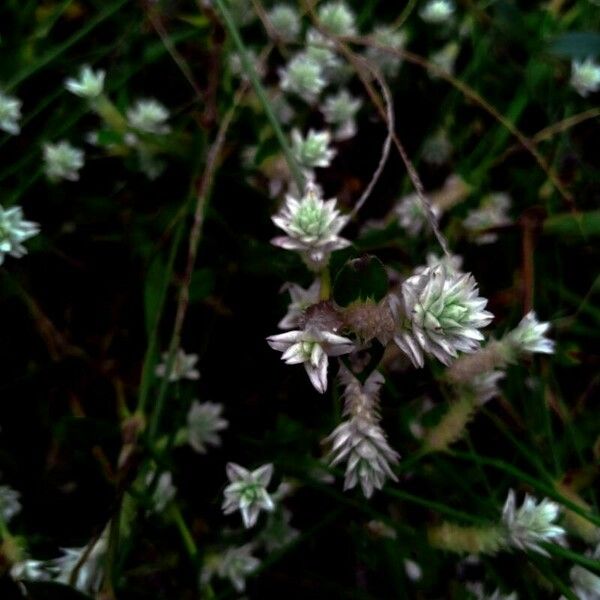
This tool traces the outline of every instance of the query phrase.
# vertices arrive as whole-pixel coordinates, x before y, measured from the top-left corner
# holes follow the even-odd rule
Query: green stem
[[[237,47],[244,70],[250,81],[270,123],[283,152],[291,173],[295,180],[299,190],[304,190],[304,177],[300,168],[293,154],[270,103],[266,93],[259,79],[255,69],[251,61],[248,56],[245,45],[241,37],[232,15],[223,0],[214,0],[222,14],[226,28],[231,36],[234,42]]]
[[[329,268],[325,267],[320,273],[320,293],[319,297],[321,301],[325,301],[330,299],[331,293],[331,277]]]

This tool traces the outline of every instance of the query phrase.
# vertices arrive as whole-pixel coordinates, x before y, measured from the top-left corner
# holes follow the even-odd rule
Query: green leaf
[[[350,260],[342,267],[335,280],[333,295],[336,302],[341,306],[347,306],[357,301],[365,301],[370,300],[378,302],[388,293],[389,285],[387,274],[384,265],[376,256],[366,255],[361,258]]]
[[[549,51],[553,54],[566,57],[583,59],[600,55],[600,34],[591,32],[570,32],[559,36],[552,41],[549,47]]]
[[[207,268],[202,268],[193,273],[190,285],[189,292],[190,302],[197,302],[202,300],[209,296],[213,291],[215,287],[215,277],[213,271]]]
[[[600,235],[600,210],[592,211],[575,214],[569,213],[563,213],[548,218],[544,223],[543,229],[546,234],[563,236],[567,237],[580,236],[596,236]]]
[[[155,326],[157,317],[162,306],[163,298],[165,291],[165,282],[167,266],[159,254],[151,264],[148,270],[145,282],[144,297],[145,319],[146,329],[147,335],[150,336]]]

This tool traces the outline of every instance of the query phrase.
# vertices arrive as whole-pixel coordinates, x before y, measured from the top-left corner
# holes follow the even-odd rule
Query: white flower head
[[[455,10],[454,3],[450,0],[429,0],[419,13],[422,19],[428,23],[439,24],[446,22],[451,18]]]
[[[535,353],[554,354],[555,342],[545,336],[550,327],[550,323],[538,321],[537,317],[534,311],[529,311],[523,318],[515,329],[511,331],[505,336],[504,341],[508,343],[513,351],[520,354],[525,353]]]
[[[417,562],[410,559],[405,559],[403,560],[405,572],[407,576],[410,581],[417,582],[422,579],[423,573],[421,566]]]
[[[354,351],[354,345],[350,339],[338,335],[330,331],[320,331],[311,327],[304,330],[296,330],[268,337],[267,341],[272,348],[283,353],[281,359],[288,364],[303,364],[313,386],[321,394],[325,392],[327,387],[328,356],[339,356]]]
[[[362,104],[361,100],[352,96],[346,89],[342,89],[336,94],[328,96],[323,103],[322,110],[326,122],[335,126],[334,137],[337,140],[343,140],[348,139],[354,136],[356,132],[356,126],[355,117]]]
[[[502,513],[502,522],[506,529],[506,540],[508,545],[521,550],[529,549],[547,556],[546,550],[539,546],[540,542],[562,542],[566,531],[555,523],[560,513],[559,505],[546,498],[539,502],[533,497],[526,495],[522,505],[517,509],[516,504],[516,498],[515,491],[510,489]]]
[[[471,379],[467,384],[474,396],[476,402],[481,406],[493,398],[500,395],[500,390],[497,383],[506,376],[506,372],[499,370],[492,370],[480,373]]]
[[[298,12],[294,7],[287,4],[276,4],[268,14],[269,20],[278,37],[285,42],[292,42],[296,40],[300,34],[301,22]]]
[[[314,28],[310,28],[307,33],[306,38],[306,55],[321,66],[323,78],[326,83],[341,83],[346,80],[352,71],[351,67],[340,58],[334,51],[335,43],[320,32]]]
[[[17,581],[46,581],[51,578],[51,574],[48,570],[48,562],[26,558],[18,562],[14,563],[10,570],[10,574],[13,579]]]
[[[284,69],[280,69],[279,73],[280,77],[280,86],[283,91],[297,95],[310,104],[314,103],[326,85],[326,83],[323,72],[323,66],[314,57],[310,56],[306,53],[301,53],[293,57],[288,63]]]
[[[193,401],[187,416],[187,441],[194,450],[202,454],[207,453],[207,446],[220,446],[221,442],[219,432],[228,427],[228,421],[222,418],[223,405],[218,403]]]
[[[0,91],[0,129],[12,135],[18,135],[20,132],[19,120],[21,119],[21,112],[22,102],[17,98],[13,96],[10,96]]]
[[[441,129],[425,140],[422,151],[423,160],[432,165],[439,166],[445,164],[449,159],[453,150],[452,145],[445,130]]]
[[[278,328],[286,330],[295,329],[300,326],[302,317],[307,308],[319,301],[320,283],[317,278],[307,290],[297,284],[293,283],[286,284],[284,289],[289,292],[291,301],[288,307],[287,315],[278,323]]]
[[[320,270],[328,262],[331,252],[348,247],[351,243],[338,235],[348,221],[348,217],[342,216],[336,206],[335,198],[325,201],[321,197],[319,188],[310,181],[306,186],[305,193],[301,199],[297,199],[290,195],[286,196],[285,204],[279,213],[272,218],[275,225],[283,230],[288,235],[274,238],[271,243],[279,247],[300,252],[310,268],[316,271]]]
[[[434,253],[431,252],[427,254],[426,261],[426,265],[420,266],[415,269],[415,274],[421,274],[428,268],[433,268],[441,265],[445,268],[447,272],[455,274],[463,274],[462,268],[463,258],[459,255],[444,255],[441,257]]]
[[[200,374],[196,367],[198,356],[197,354],[186,354],[182,348],[179,348],[175,355],[169,378],[170,382],[178,381],[182,379],[195,380],[199,379]],[[163,362],[155,367],[155,375],[162,378],[165,377],[169,355],[168,352],[162,354]]]
[[[98,592],[104,577],[104,566],[106,554],[108,547],[108,530],[105,530],[94,544],[90,551],[87,545],[80,548],[64,548],[62,557],[48,561],[48,568],[55,574],[55,578],[59,583],[70,584],[73,571],[77,568],[78,570],[74,585],[77,590],[87,594],[94,594]],[[82,559],[85,553],[86,558]]]
[[[9,255],[15,258],[19,258],[23,256],[27,253],[26,248],[22,245],[23,242],[39,233],[39,225],[34,222],[25,220],[23,217],[22,207],[16,206],[6,209],[0,206],[0,265],[3,264],[5,255]]]
[[[596,64],[592,58],[589,57],[582,61],[576,60],[572,61],[570,85],[583,97],[586,97],[588,94],[596,92],[600,89],[600,65]]]
[[[347,36],[356,34],[355,15],[344,1],[331,1],[319,6],[318,13],[318,19],[321,26],[330,32],[337,36]]]
[[[175,497],[177,490],[172,481],[172,475],[169,471],[162,472],[157,478],[155,469],[153,468],[148,473],[146,477],[146,485],[151,485],[153,482],[155,486],[152,492],[151,502],[152,506],[152,511],[156,513],[162,513]]]
[[[486,244],[495,242],[498,238],[497,233],[485,231],[490,228],[499,227],[509,225],[512,221],[508,213],[512,202],[508,194],[500,192],[496,192],[485,196],[478,208],[470,211],[462,224],[471,234],[477,244]]]
[[[169,118],[169,112],[165,106],[155,99],[141,99],[136,101],[133,107],[129,108],[127,112],[127,117],[129,124],[132,128],[146,133],[155,134],[165,134],[169,132],[171,128],[165,123]]]
[[[362,385],[347,369],[341,369],[341,380],[346,386],[344,394],[345,398],[344,414],[347,418],[333,431],[327,439],[331,444],[330,458],[332,467],[344,461],[346,466],[344,489],[351,489],[360,484],[364,496],[369,498],[375,489],[381,489],[387,479],[398,480],[389,466],[398,462],[399,456],[390,446],[384,432],[379,423],[378,401],[379,391],[384,379],[380,372],[374,371]]]
[[[226,467],[227,475],[231,483],[224,489],[224,501],[222,507],[224,514],[230,514],[238,510],[241,512],[244,525],[247,529],[254,526],[262,509],[271,513],[275,508],[275,504],[266,489],[271,479],[273,472],[273,464],[264,465],[254,471],[250,471],[234,463],[228,463]]]
[[[68,141],[60,141],[55,144],[46,144],[43,146],[44,168],[46,175],[50,181],[56,182],[62,179],[69,181],[77,181],[79,178],[79,170],[84,166],[84,151],[73,146]]]
[[[240,547],[229,547],[223,554],[218,557],[216,569],[220,577],[229,579],[234,588],[239,592],[245,591],[245,581],[247,576],[256,571],[260,564],[260,560],[251,555],[255,545],[250,543]]]
[[[570,571],[570,577],[573,584],[573,591],[579,600],[600,600],[600,576],[578,565],[574,565]],[[600,560],[600,543],[594,551],[587,551],[585,554],[591,558]]]
[[[106,74],[104,70],[100,70],[94,71],[88,64],[81,67],[78,78],[69,78],[65,80],[65,86],[68,91],[80,97],[90,99],[94,99],[98,97],[103,93],[105,77]]]
[[[326,130],[320,131],[316,131],[311,128],[305,138],[298,129],[294,129],[291,134],[292,138],[292,150],[295,157],[302,167],[306,169],[311,169],[319,167],[326,167],[330,166],[332,158],[336,155],[336,151],[330,148],[331,136],[330,132]]]
[[[398,219],[399,225],[407,232],[410,237],[417,237],[421,231],[427,228],[428,224],[428,220],[426,211],[420,198],[415,192],[401,198],[393,210]],[[433,216],[439,220],[440,210],[434,205],[432,205]]]
[[[398,345],[409,357],[415,366],[422,367],[424,363],[424,353],[431,354],[447,366],[461,352],[471,353],[477,350],[484,338],[479,330],[489,324],[494,316],[484,309],[488,300],[479,296],[476,282],[471,274],[459,274],[448,271],[442,264],[425,270],[407,279],[402,285],[402,293],[407,322],[394,339]]]
[[[431,62],[444,71],[450,74],[454,74],[454,66],[460,50],[459,44],[455,41],[451,41],[445,45],[439,50],[435,52],[431,55]]]
[[[4,522],[8,522],[21,511],[20,494],[15,490],[9,486],[5,485],[0,485],[0,516]]]
[[[382,75],[389,78],[397,75],[402,63],[402,58],[393,52],[384,50],[382,47],[397,51],[403,50],[407,41],[407,36],[404,31],[395,29],[386,25],[375,27],[371,37],[378,46],[369,46],[366,51],[366,58],[378,68]]]

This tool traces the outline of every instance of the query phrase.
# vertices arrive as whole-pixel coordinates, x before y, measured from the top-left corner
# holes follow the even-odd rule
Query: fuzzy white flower
[[[487,300],[479,296],[476,282],[471,274],[459,274],[450,272],[442,265],[425,270],[407,279],[402,286],[406,322],[394,338],[397,344],[409,357],[415,366],[423,367],[424,363],[424,353],[431,354],[447,366],[460,352],[475,352],[484,338],[479,330],[489,324],[493,318],[492,314],[484,310]]]
[[[570,577],[573,584],[573,591],[579,600],[600,600],[600,576],[578,565],[574,565],[570,571]],[[586,552],[586,555],[593,559],[600,560],[600,543],[593,552],[591,551]]]
[[[516,328],[508,333],[505,337],[503,341],[509,344],[512,350],[518,353],[541,353],[550,354],[554,353],[555,342],[545,336],[550,327],[550,323],[538,321],[537,317],[534,311],[530,311],[525,315]]]
[[[22,207],[16,206],[6,209],[0,206],[0,266],[4,261],[5,255],[9,255],[15,258],[19,258],[25,255],[27,251],[23,244],[23,242],[39,233],[39,225],[34,222],[25,220],[23,217]]]
[[[60,141],[55,144],[46,144],[43,146],[44,168],[46,175],[50,181],[56,182],[62,179],[69,181],[77,181],[79,178],[79,170],[84,166],[84,151],[65,141]]]
[[[356,34],[355,16],[346,3],[339,1],[332,1],[319,6],[318,13],[318,18],[320,25],[332,33],[338,36],[346,36]]]
[[[454,3],[450,0],[430,0],[422,9],[419,14],[424,21],[434,24],[441,24],[451,18],[455,10]]]
[[[238,510],[241,512],[244,525],[247,529],[254,526],[262,509],[271,513],[275,508],[275,504],[266,489],[271,479],[273,472],[273,464],[267,464],[254,471],[250,471],[234,463],[228,463],[226,467],[227,476],[231,482],[224,490],[224,501],[222,507],[224,514],[230,514]]]
[[[330,132],[326,130],[322,131],[317,131],[310,129],[305,138],[298,129],[294,129],[291,134],[292,138],[292,150],[295,157],[302,167],[306,169],[312,169],[318,167],[326,167],[330,166],[332,158],[336,155],[336,151],[330,148],[331,136]]]
[[[321,66],[323,78],[326,83],[341,83],[345,81],[352,72],[351,67],[344,62],[334,51],[335,43],[314,28],[310,28],[307,33],[306,38],[306,55]]]
[[[330,435],[326,440],[331,443],[330,459],[333,466],[345,461],[346,467],[344,490],[351,489],[360,483],[364,496],[369,498],[375,489],[381,489],[387,479],[398,480],[389,466],[398,462],[399,456],[390,446],[379,423],[378,398],[380,388],[384,381],[383,376],[375,370],[362,385],[347,369],[343,368],[340,373],[341,380],[346,385],[344,395],[345,399],[344,414],[347,418]]]
[[[221,442],[219,432],[228,427],[228,421],[222,418],[223,405],[218,403],[193,401],[187,416],[187,426],[186,430],[188,442],[193,449],[202,454],[207,453],[207,445],[216,446],[220,446]]]
[[[337,140],[343,140],[348,139],[354,136],[356,132],[356,126],[355,117],[362,104],[361,100],[350,95],[346,89],[342,89],[337,94],[328,96],[325,100],[321,109],[324,115],[326,122],[336,126],[333,137]]]
[[[384,77],[395,77],[398,73],[400,67],[402,63],[402,58],[393,52],[403,50],[407,41],[407,36],[404,31],[395,29],[386,25],[376,27],[371,37],[377,45],[369,46],[366,51],[366,58],[376,66]],[[384,50],[382,47],[389,48],[392,52]]]
[[[533,497],[526,495],[522,505],[517,509],[516,504],[516,498],[515,491],[510,489],[502,513],[502,522],[506,529],[506,541],[508,545],[521,550],[529,549],[544,555],[548,553],[540,546],[540,542],[562,542],[566,531],[555,523],[559,515],[560,510],[558,504],[546,498],[539,502]]]
[[[195,380],[199,379],[200,374],[195,365],[198,360],[198,354],[186,354],[184,350],[179,348],[175,355],[169,378],[170,382],[178,381],[182,379]],[[168,352],[162,354],[163,362],[155,367],[155,376],[164,378],[166,373],[168,358]]]
[[[348,221],[348,217],[342,216],[336,206],[336,198],[325,201],[321,198],[319,189],[310,181],[306,187],[304,196],[299,200],[287,194],[285,204],[279,213],[271,218],[275,225],[283,230],[288,235],[274,238],[271,243],[279,247],[300,252],[310,268],[316,271],[320,270],[327,262],[331,252],[350,246],[350,242],[338,235]]]
[[[410,581],[417,582],[422,579],[423,573],[421,566],[416,562],[410,559],[405,559],[403,560],[405,572],[407,576]]]
[[[285,330],[298,328],[305,310],[312,305],[319,301],[320,283],[317,278],[307,290],[297,284],[293,283],[286,284],[285,289],[289,292],[291,301],[288,307],[287,315],[278,323],[278,327]]]
[[[13,565],[10,570],[10,574],[13,579],[17,581],[45,581],[51,579],[51,574],[48,570],[48,562],[26,558],[14,564]]]
[[[588,58],[583,61],[576,60],[572,61],[570,84],[582,97],[586,97],[588,94],[596,92],[600,89],[600,65],[596,64],[592,58]]]
[[[74,583],[76,589],[87,594],[94,594],[98,592],[104,577],[104,566],[106,554],[108,547],[108,530],[105,530],[94,544],[90,551],[87,545],[80,548],[62,548],[63,556],[47,562],[49,570],[55,573],[55,579],[59,582],[70,585],[72,572],[77,568],[78,570]]]
[[[13,96],[10,96],[0,91],[0,129],[12,135],[18,135],[20,132],[19,120],[21,119],[21,112],[22,102],[17,98]]]
[[[434,52],[431,56],[431,62],[447,73],[452,74],[454,73],[454,66],[460,50],[460,45],[455,41],[451,41],[438,51]]]
[[[486,244],[495,242],[498,238],[497,233],[484,231],[487,229],[509,225],[512,221],[508,213],[511,205],[511,199],[509,194],[499,192],[490,194],[483,198],[479,207],[469,212],[463,223],[463,225],[471,234],[477,244]]]
[[[9,486],[5,485],[0,485],[0,516],[4,522],[8,522],[21,511],[20,494],[15,490]]]
[[[320,393],[325,393],[327,385],[328,356],[339,356],[353,351],[354,345],[350,339],[338,335],[330,331],[320,331],[313,328],[302,330],[296,330],[268,337],[267,341],[272,348],[283,353],[281,359],[288,364],[303,364],[313,386]]]
[[[400,199],[393,210],[398,219],[399,225],[406,230],[410,237],[417,237],[421,231],[428,227],[428,220],[426,211],[420,198],[417,193],[412,193]],[[440,211],[434,204],[432,209],[435,220],[439,219]]]
[[[299,36],[301,25],[300,17],[296,9],[289,5],[285,4],[276,4],[267,15],[274,30],[279,38],[286,42],[291,42],[296,40]]]
[[[260,564],[260,560],[251,555],[255,546],[251,543],[240,547],[230,547],[221,555],[216,559],[216,571],[220,577],[229,579],[234,588],[239,592],[244,592],[246,583],[245,582],[247,576],[256,571]],[[205,579],[207,575],[203,574]]]
[[[152,511],[159,514],[163,512],[166,508],[176,496],[177,490],[172,481],[172,474],[166,471],[161,473],[156,479],[156,473],[153,468],[146,477],[146,486],[154,483],[154,487],[151,498]]]
[[[447,162],[451,155],[452,151],[452,145],[445,130],[441,129],[425,140],[422,151],[423,159],[428,163],[436,166],[440,166]]]
[[[80,97],[90,99],[94,99],[100,96],[103,92],[105,77],[106,74],[104,70],[93,71],[89,65],[85,65],[81,67],[78,78],[69,78],[65,80],[65,86],[68,91]]]
[[[314,103],[326,85],[326,83],[323,72],[323,66],[313,57],[305,53],[295,55],[284,68],[279,71],[281,89],[286,92],[296,94],[309,104]]]
[[[139,99],[127,112],[127,117],[129,124],[132,128],[146,133],[157,134],[163,134],[168,133],[170,129],[166,122],[169,118],[169,112],[165,106],[155,99]]]
[[[492,370],[478,374],[467,383],[468,387],[473,394],[476,402],[481,406],[493,398],[500,395],[500,390],[497,383],[506,376],[505,372],[500,370]]]

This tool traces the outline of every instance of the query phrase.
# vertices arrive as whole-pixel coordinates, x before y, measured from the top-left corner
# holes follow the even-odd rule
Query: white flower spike
[[[424,366],[424,353],[433,355],[444,364],[448,365],[461,352],[471,353],[477,350],[484,338],[479,330],[489,324],[494,316],[484,309],[488,300],[479,296],[476,282],[471,274],[462,274],[449,271],[442,264],[425,269],[406,280],[402,285],[405,313],[407,321],[394,338],[395,342],[409,357],[415,366],[420,367]]]
[[[21,112],[22,102],[17,98],[13,96],[10,96],[0,91],[0,130],[4,131],[12,135],[18,135],[20,132],[19,120],[21,119]]]
[[[159,135],[169,133],[170,127],[165,123],[169,118],[169,111],[161,103],[154,99],[139,99],[136,104],[127,111],[127,118],[130,126],[134,129],[147,133]]]
[[[271,243],[279,247],[300,252],[309,267],[315,271],[321,270],[327,263],[332,252],[349,246],[350,242],[338,235],[348,221],[348,217],[342,216],[336,206],[336,198],[325,201],[320,197],[320,191],[315,184],[309,182],[306,187],[305,194],[301,199],[297,199],[290,195],[286,196],[286,203],[279,213],[272,218],[275,225],[283,230],[288,235],[274,238]]]
[[[275,32],[280,39],[286,42],[291,42],[296,41],[300,33],[301,23],[300,17],[296,9],[289,5],[285,4],[279,4],[274,6],[268,14],[269,20]]]
[[[106,74],[104,70],[93,71],[89,65],[85,65],[81,67],[78,78],[69,78],[65,80],[65,86],[68,91],[80,97],[92,100],[98,97],[103,93],[105,77]]]
[[[354,351],[354,345],[351,340],[329,331],[320,331],[310,328],[306,330],[296,330],[268,337],[267,341],[272,348],[283,353],[281,359],[288,364],[303,364],[313,386],[322,395],[327,389],[328,356],[339,356]]]
[[[244,525],[248,529],[255,525],[261,510],[269,512],[274,511],[275,505],[266,489],[271,479],[273,472],[273,464],[267,464],[252,472],[234,463],[228,463],[226,467],[227,476],[231,482],[224,490],[224,501],[222,507],[224,514],[230,514],[238,510],[241,512]]]
[[[531,311],[525,315],[516,328],[507,334],[504,340],[511,346],[512,350],[520,354],[542,353],[547,354],[553,354],[555,349],[555,342],[545,336],[550,327],[550,323],[538,321],[535,311]]]
[[[23,217],[22,207],[16,206],[6,209],[0,205],[0,265],[2,265],[6,254],[18,259],[27,253],[27,249],[23,246],[23,242],[39,233],[39,225],[34,222],[25,220]]]
[[[292,139],[292,150],[296,159],[304,169],[322,168],[330,166],[332,158],[336,155],[336,151],[330,148],[331,136],[330,132],[325,130],[321,131],[309,130],[308,134],[304,138],[299,130],[295,129],[291,133]]]
[[[314,103],[327,84],[323,74],[323,65],[312,57],[305,53],[301,53],[292,58],[285,68],[279,71],[281,89],[286,92],[296,94],[306,102],[310,104]]]
[[[354,14],[344,2],[338,1],[333,1],[321,5],[318,10],[318,18],[320,25],[333,34],[339,36],[345,36],[356,34],[355,18]]]
[[[353,137],[356,133],[356,126],[355,117],[362,104],[361,100],[350,95],[347,90],[343,89],[335,95],[328,96],[325,100],[322,109],[325,119],[327,123],[335,126],[334,138],[337,140],[344,140]]]
[[[510,489],[502,513],[502,522],[506,528],[507,543],[512,547],[523,550],[531,550],[547,556],[546,550],[539,546],[540,542],[562,542],[566,531],[555,523],[559,515],[560,510],[558,504],[546,498],[539,502],[533,497],[526,495],[522,505],[517,509],[516,504],[516,498],[515,491]]]

